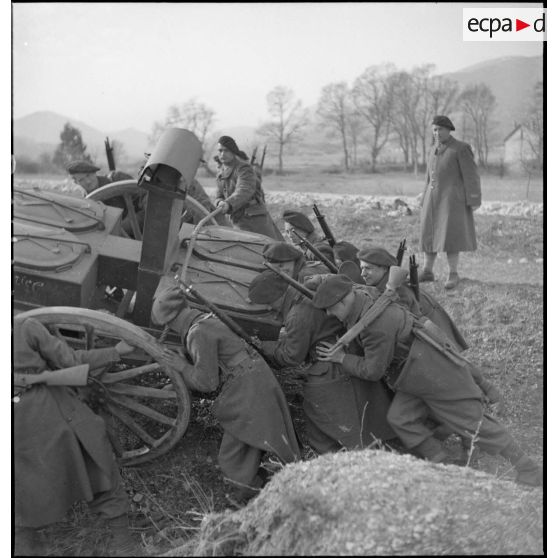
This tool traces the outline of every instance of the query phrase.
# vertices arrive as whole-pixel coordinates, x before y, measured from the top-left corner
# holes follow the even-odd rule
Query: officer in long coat
[[[273,272],[265,270],[250,283],[249,296],[252,302],[271,305],[279,314],[284,330],[278,341],[270,346],[270,341],[263,346],[276,368],[306,365],[301,372],[303,376],[303,408],[305,420],[305,432],[310,446],[319,454],[346,449],[371,446],[377,440],[387,441],[395,439],[395,434],[387,422],[386,416],[391,400],[391,393],[382,382],[364,382],[346,374],[337,363],[317,361],[315,348],[321,341],[334,342],[344,331],[343,324],[333,316],[327,316],[325,311],[315,308],[310,301],[301,294],[292,292],[292,288]]]
[[[20,529],[26,555],[37,541],[33,530],[61,520],[76,501],[85,500],[92,511],[109,520],[108,525],[113,533],[113,549],[117,553],[127,551],[131,555],[137,555],[138,549],[129,535],[127,513],[129,504],[112,448],[108,439],[103,419],[91,411],[78,397],[74,389],[64,386],[48,386],[44,384],[34,384],[28,389],[15,385],[13,404],[15,525]],[[74,351],[64,341],[53,335],[37,320],[30,318],[14,323],[14,372],[18,374],[32,374],[88,363],[93,370],[117,361],[133,348],[122,341],[113,348]],[[16,550],[18,545],[18,531],[16,531]]]
[[[348,374],[375,382],[383,377],[396,392],[387,419],[405,446],[411,448],[424,457],[435,462],[443,462],[447,457],[442,447],[426,424],[426,419],[430,415],[456,433],[464,437],[476,437],[477,447],[492,454],[500,454],[510,460],[516,469],[518,482],[536,486],[542,484],[542,472],[539,466],[521,450],[507,429],[485,411],[481,389],[474,380],[470,363],[434,346],[419,333],[420,325],[408,310],[399,304],[389,304],[385,310],[359,333],[356,340],[363,350],[363,356],[347,353],[341,348],[332,353],[329,346],[317,346],[318,360],[338,362]],[[348,329],[357,323],[374,303],[374,298],[363,289],[354,289],[352,281],[344,275],[331,275],[319,286],[313,299],[314,306],[338,318]],[[443,346],[446,339],[442,332],[432,324],[424,334]]]
[[[179,289],[173,286],[165,289],[156,295],[152,309],[152,321],[158,325],[167,325],[179,335],[193,364],[192,371],[183,371],[183,376],[189,389],[202,392],[220,391],[213,408],[215,416],[224,430],[218,457],[219,465],[227,481],[233,484],[238,499],[245,500],[255,495],[266,479],[266,473],[260,466],[264,453],[271,452],[285,464],[300,459],[300,450],[285,396],[272,371],[260,355],[252,349],[215,316],[189,307],[185,298]]]
[[[269,214],[266,206],[264,193],[261,187],[261,182],[256,175],[254,170],[247,160],[246,154],[239,149],[234,139],[229,136],[222,136],[218,142],[218,155],[221,162],[221,166],[217,175],[217,184],[216,207],[224,205],[224,213],[228,214],[234,227],[244,230],[266,235],[273,239],[283,240],[282,235]]]
[[[425,255],[423,269],[418,279],[422,281],[434,281],[433,267],[438,252],[446,252],[449,270],[448,278],[444,288],[451,289],[456,287],[459,281],[458,268],[459,252],[476,250],[477,246],[473,213],[481,204],[481,195],[480,178],[470,145],[457,140],[451,136],[451,131],[456,130],[448,116],[434,116],[432,123],[434,143],[429,155],[427,166],[426,184],[421,203],[420,246]]]

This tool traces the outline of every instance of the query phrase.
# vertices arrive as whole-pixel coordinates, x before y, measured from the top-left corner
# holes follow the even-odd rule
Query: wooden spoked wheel
[[[171,368],[163,363],[162,356],[164,347],[152,336],[137,326],[109,314],[93,310],[71,307],[44,307],[18,314],[13,320],[23,320],[27,317],[32,317],[40,321],[54,334],[62,338],[74,349],[89,349],[115,346],[118,341],[123,340],[135,348],[134,352],[122,357],[121,361],[102,370],[91,371],[90,376],[96,378],[93,385],[82,389],[92,409],[105,419],[109,436],[121,464],[125,466],[140,464],[154,459],[170,450],[183,436],[188,426],[191,409],[191,398],[180,372],[191,366],[177,353]]]

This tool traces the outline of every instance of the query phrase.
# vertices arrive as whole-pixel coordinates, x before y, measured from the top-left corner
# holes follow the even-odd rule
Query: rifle
[[[409,284],[413,291],[418,302],[420,302],[420,293],[418,275],[418,266],[416,262],[416,256],[412,254],[409,258]]]
[[[267,149],[267,145],[264,145],[264,149],[263,150],[262,155],[259,166],[263,174],[263,169],[266,153]]]
[[[257,145],[253,150],[252,155],[250,160],[250,164],[253,165],[255,164],[258,149]]]
[[[271,270],[279,276],[286,282],[306,297],[312,300],[314,293],[303,285],[287,274],[281,270],[272,265],[265,261],[264,264],[267,268]]]
[[[406,276],[406,272],[398,266],[390,266],[388,282],[385,290],[369,309],[365,313],[355,325],[354,325],[341,337],[337,341],[328,351],[330,355],[341,347],[346,346],[353,340],[367,327],[377,319],[392,302],[397,300],[398,296],[396,292],[397,288],[401,285]]]
[[[406,238],[404,238],[399,244],[396,257],[397,262],[397,266],[401,266],[403,259],[404,253],[406,249]]]
[[[242,339],[249,345],[257,351],[260,356],[269,364],[270,363],[254,338],[250,336],[247,332],[223,311],[194,289],[192,285],[187,285],[177,274],[174,278],[180,288],[185,294],[194,298],[200,305],[204,306],[208,309],[223,323],[234,333]]]
[[[338,272],[338,268],[314,246],[305,238],[300,235],[297,231],[293,229],[292,231],[300,241],[302,245],[316,256],[332,273],[337,274]]]
[[[106,137],[104,142],[105,144],[105,148],[108,166],[109,170],[112,171],[116,170],[116,168],[113,153],[113,148],[111,145],[108,137]]]
[[[320,211],[317,204],[313,204],[313,210],[316,217],[324,234],[326,239],[332,248],[333,248],[336,243],[336,241],[330,228],[327,223],[324,215]]]
[[[36,384],[43,384],[51,386],[86,386],[89,373],[89,364],[82,364],[75,366],[52,371],[44,371],[37,374],[27,374],[14,372],[13,376],[15,385],[26,388]]]

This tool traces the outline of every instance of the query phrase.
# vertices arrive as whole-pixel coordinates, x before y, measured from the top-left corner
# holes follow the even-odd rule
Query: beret
[[[446,116],[442,115],[437,115],[433,117],[432,124],[433,125],[441,126],[449,129],[450,130],[455,130],[455,128],[453,124],[450,119]]]
[[[315,244],[314,245],[315,248],[320,251],[320,253],[333,263],[335,258],[333,249],[331,247],[328,242],[319,242]]]
[[[315,229],[309,218],[305,215],[303,213],[291,210],[285,210],[282,216],[283,220],[291,224],[291,225],[308,233],[312,233]]]
[[[358,259],[371,264],[388,267],[397,265],[397,260],[388,251],[381,247],[376,246],[372,246],[360,250],[357,254]]]
[[[275,301],[285,294],[289,286],[287,282],[282,279],[279,275],[270,270],[265,270],[256,276],[252,281],[249,286],[248,294],[250,301],[259,304],[268,304]]]
[[[77,160],[79,161],[74,161],[67,164],[66,169],[70,174],[81,173],[89,173],[96,172],[100,170],[100,168],[92,164],[91,162],[83,160]]]
[[[286,262],[300,259],[303,255],[302,252],[292,245],[285,242],[278,241],[269,243],[264,246],[262,254],[264,258],[270,262]]]
[[[357,258],[358,248],[351,243],[344,241],[338,241],[333,247],[333,251],[336,257],[342,261],[353,261]]]
[[[325,309],[330,307],[342,300],[346,295],[352,291],[353,283],[350,278],[344,275],[329,275],[325,279],[318,287],[312,301],[314,307],[321,309]]]
[[[171,321],[184,309],[188,307],[188,303],[185,296],[177,286],[171,285],[162,290],[155,298],[152,307],[151,314],[151,318],[154,324],[159,325],[165,325]]]
[[[219,144],[234,154],[242,158],[246,157],[247,158],[243,151],[241,152],[233,138],[229,136],[221,136],[218,141]]]

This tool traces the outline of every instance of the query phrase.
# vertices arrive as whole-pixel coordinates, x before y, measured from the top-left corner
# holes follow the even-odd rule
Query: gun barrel
[[[400,243],[398,249],[396,258],[398,267],[399,266],[401,266],[403,259],[404,253],[406,249],[406,238],[404,238]]]
[[[314,294],[313,292],[281,270],[272,265],[267,262],[263,262],[266,267],[274,272],[306,297],[312,300]]]
[[[300,241],[302,245],[315,255],[332,273],[337,274],[338,270],[337,266],[332,262],[325,256],[320,251],[305,238],[300,235],[295,229],[292,231]]]
[[[317,204],[313,204],[313,209],[314,213],[323,232],[326,239],[332,248],[333,248],[336,243],[336,241],[330,228],[326,221],[325,217],[320,211]]]

